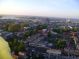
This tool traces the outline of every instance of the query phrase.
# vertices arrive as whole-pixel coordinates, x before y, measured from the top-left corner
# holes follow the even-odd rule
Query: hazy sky
[[[42,16],[49,16],[64,17],[78,17],[79,19],[79,0],[0,0],[0,14],[6,14],[11,15],[9,14],[16,15],[27,15]]]

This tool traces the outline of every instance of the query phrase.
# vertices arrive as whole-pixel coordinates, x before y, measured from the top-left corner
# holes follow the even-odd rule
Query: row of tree
[[[25,23],[16,24],[14,23],[9,23],[11,24],[7,24],[4,26],[4,30],[7,31],[12,32],[16,32],[21,30],[24,29],[25,25],[26,26],[28,25]]]
[[[79,31],[79,28],[75,27],[71,28],[59,28],[53,29],[53,31],[58,33],[61,34],[65,32],[72,31],[76,32]]]

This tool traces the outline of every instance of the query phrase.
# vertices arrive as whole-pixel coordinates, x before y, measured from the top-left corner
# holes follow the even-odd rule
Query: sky
[[[76,17],[79,18],[79,0],[0,0],[0,14],[7,15],[26,15],[39,16],[43,16],[58,17],[74,17],[72,18]]]

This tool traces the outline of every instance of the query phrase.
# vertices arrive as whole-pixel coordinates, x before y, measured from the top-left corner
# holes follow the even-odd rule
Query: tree
[[[16,51],[17,50],[18,51],[24,51],[25,49],[25,47],[23,41],[19,41],[17,45]]]
[[[25,23],[21,23],[20,26],[21,31],[23,29],[24,29],[25,26],[26,28],[27,24]]]
[[[16,50],[17,42],[17,40],[15,39],[11,40],[13,41],[9,41],[9,44],[12,51]]]
[[[4,26],[4,30],[7,31],[8,31],[9,24],[7,24]]]
[[[15,39],[11,41],[9,41],[9,44],[12,51],[21,51],[25,49],[23,41],[21,40],[17,41],[19,40]]]
[[[52,33],[51,35],[51,32],[48,32],[48,37],[51,37]]]
[[[66,41],[59,39],[58,38],[55,42],[55,44],[56,48],[61,49],[65,48],[66,44]]]
[[[55,29],[53,29],[53,31],[59,33],[63,33],[63,30],[59,28]]]
[[[37,26],[37,30],[46,29],[48,26],[45,24],[41,25],[39,25]]]
[[[19,31],[20,27],[20,25],[18,24],[16,24],[12,23],[14,24],[9,24],[8,29],[8,31],[13,32]]]
[[[26,37],[30,36],[30,32],[28,31],[29,32],[25,32],[24,35]]]
[[[78,29],[77,27],[73,27],[75,28],[71,28],[73,29],[71,30],[75,32],[79,30]]]

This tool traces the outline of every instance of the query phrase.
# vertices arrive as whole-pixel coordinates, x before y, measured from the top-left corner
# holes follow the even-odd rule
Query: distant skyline
[[[79,0],[0,0],[0,15],[26,15],[37,16],[41,16],[56,17],[66,17],[79,18]]]

